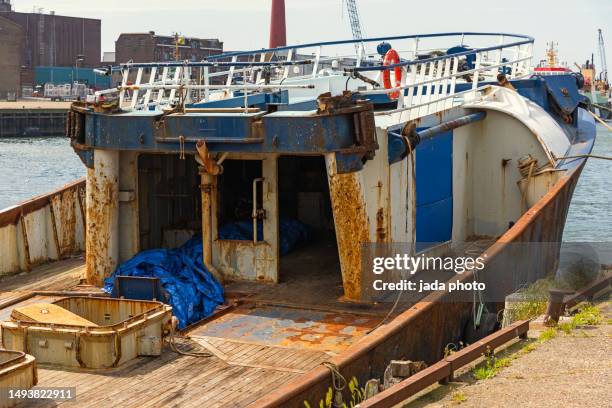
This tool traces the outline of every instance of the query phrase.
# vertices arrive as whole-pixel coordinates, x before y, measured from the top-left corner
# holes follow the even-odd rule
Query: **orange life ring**
[[[389,69],[383,71],[383,82],[386,89],[396,88],[401,86],[402,75],[402,71],[401,67],[397,66],[394,69],[395,84],[392,87],[391,80],[391,73]],[[383,65],[386,66],[398,64],[400,62],[400,58],[398,52],[391,48],[385,55],[383,61]],[[400,90],[396,90],[388,94],[391,99],[398,99],[400,95]]]

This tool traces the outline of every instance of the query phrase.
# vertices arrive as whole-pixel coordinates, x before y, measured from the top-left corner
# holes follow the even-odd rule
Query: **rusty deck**
[[[205,324],[193,327],[187,334],[191,339],[180,341],[185,347],[208,351],[212,357],[200,358],[178,355],[166,347],[161,358],[140,357],[128,365],[119,369],[98,372],[69,370],[39,365],[39,387],[75,386],[77,390],[77,401],[41,402],[33,406],[42,407],[63,405],[88,407],[94,404],[101,407],[122,406],[153,407],[167,405],[219,407],[245,406],[291,380],[304,374],[343,351],[362,337],[384,317],[384,309],[361,316],[336,310],[323,311],[279,305],[263,305],[257,302],[247,301]],[[42,290],[74,290],[83,271],[82,260],[70,260],[37,268],[30,274],[8,278],[2,281],[2,289],[11,289],[0,293],[0,299],[5,299],[7,306],[0,310],[0,319],[7,320],[13,308],[35,303],[56,301],[59,297],[37,295],[15,303],[8,300],[18,300],[17,296]],[[304,290],[305,283],[289,279],[287,291],[280,290],[279,303],[289,304],[296,291]],[[269,287],[264,286],[262,298]],[[249,294],[242,294],[248,300]]]
[[[169,406],[244,407],[299,378],[308,375],[325,361],[331,360],[358,346],[383,321],[389,322],[420,299],[405,299],[391,316],[386,316],[392,307],[390,303],[363,305],[343,301],[341,276],[337,272],[337,256],[323,247],[305,248],[286,258],[282,266],[282,282],[278,285],[235,283],[227,285],[228,298],[236,303],[212,319],[186,329],[185,337],[178,340],[180,349],[206,351],[212,356],[200,358],[176,354],[166,345],[160,358],[140,357],[122,368],[103,371],[80,371],[40,365],[38,373],[40,387],[76,386],[77,399],[73,401],[41,402],[34,406],[117,406],[144,407]],[[56,301],[62,290],[78,290],[84,267],[82,259],[69,259],[37,268],[28,274],[6,278],[0,282],[0,320],[8,319],[13,308],[35,303]],[[315,250],[318,267],[305,269],[304,257],[312,257]],[[471,245],[469,249],[490,244],[488,240]],[[20,301],[19,295],[34,294]]]
[[[140,357],[120,369],[100,371],[74,370],[42,365],[38,367],[38,387],[75,386],[78,398],[74,401],[40,402],[31,406],[93,406],[108,407],[115,406],[152,407],[169,405],[219,407],[246,406],[293,379],[305,374],[353,345],[381,321],[389,309],[389,304],[364,309],[363,314],[349,312],[351,305],[337,300],[342,289],[339,275],[322,273],[321,279],[306,278],[298,268],[293,268],[304,255],[299,255],[287,266],[284,283],[280,287],[257,285],[250,288],[242,284],[230,284],[229,289],[242,289],[229,294],[240,303],[207,322],[191,327],[185,334],[189,339],[179,338],[179,349],[208,351],[212,357],[199,358],[175,354],[166,344],[161,358]],[[0,320],[7,320],[14,308],[36,303],[56,301],[62,291],[78,291],[84,272],[83,259],[74,258],[34,268],[30,273],[8,277],[0,281]],[[300,307],[305,291],[318,294]],[[335,265],[333,261],[323,271]]]

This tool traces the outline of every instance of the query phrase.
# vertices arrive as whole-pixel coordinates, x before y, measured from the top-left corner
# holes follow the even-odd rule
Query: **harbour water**
[[[609,243],[612,239],[612,160],[589,159],[578,182],[569,211],[564,234],[564,241],[579,242],[594,242]],[[597,139],[594,147],[593,154],[609,157],[612,157],[612,132],[607,131],[603,126],[597,125]]]
[[[70,146],[68,140],[63,137],[45,138],[0,138],[0,210],[51,191],[86,174],[86,169]],[[609,242],[612,229],[612,212],[610,208],[612,201],[612,161],[590,159],[587,164],[580,179],[570,208],[563,241],[582,242]],[[598,125],[598,137],[593,154],[612,157],[612,133]]]
[[[78,178],[85,176],[86,168],[70,146],[69,141],[66,137],[34,137],[32,138],[0,138],[0,209],[8,207],[30,199],[36,196],[50,192]]]

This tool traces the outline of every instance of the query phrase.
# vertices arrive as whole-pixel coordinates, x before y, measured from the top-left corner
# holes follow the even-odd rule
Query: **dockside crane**
[[[356,0],[342,0],[345,2],[351,26],[352,33],[353,35],[353,39],[358,40],[363,40],[363,35],[358,8],[357,7]]]
[[[346,7],[350,22],[353,38],[355,40],[363,40],[363,33],[360,18],[359,11],[355,0],[342,0],[346,5]],[[355,47],[358,53],[359,52],[359,48],[363,46],[361,45],[355,44]]]
[[[602,31],[601,29],[598,29],[598,35],[599,53],[601,64],[601,74],[600,79],[606,83],[608,82],[608,77],[607,64],[605,50],[605,46]]]

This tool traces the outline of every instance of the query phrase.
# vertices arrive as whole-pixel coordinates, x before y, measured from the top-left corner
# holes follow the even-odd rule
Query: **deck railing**
[[[316,88],[309,97],[314,98],[320,89],[314,84],[335,80],[346,81],[346,88],[365,96],[400,94],[399,98],[388,100],[396,105],[382,114],[405,112],[412,118],[441,111],[464,101],[476,98],[484,82],[496,81],[499,73],[504,73],[510,80],[530,76],[534,40],[527,36],[499,33],[444,33],[440,34],[416,35],[318,43],[245,52],[229,53],[211,56],[204,62],[127,63],[115,69],[121,72],[121,86],[97,93],[97,97],[112,94],[118,94],[120,107],[125,110],[155,110],[181,103],[186,104],[208,102],[251,93]],[[384,42],[388,43],[400,54],[400,61],[395,65],[382,66],[382,56],[371,49]],[[390,71],[393,87],[389,89],[381,85],[384,71]],[[394,78],[396,67],[402,72],[401,80]]]

